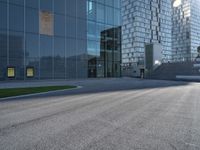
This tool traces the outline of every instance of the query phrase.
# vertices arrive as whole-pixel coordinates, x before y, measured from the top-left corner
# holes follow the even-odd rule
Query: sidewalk
[[[68,85],[72,85],[79,86],[83,84],[84,86],[84,84],[88,84],[88,83],[90,84],[94,82],[94,81],[96,82],[100,82],[108,80],[115,80],[120,78],[92,78],[90,79],[80,79],[74,80],[76,79],[70,80],[35,80],[29,81],[31,80],[27,81],[29,80],[23,81],[6,81],[0,82],[0,89],[9,88],[15,88],[32,87],[47,86],[51,86]]]

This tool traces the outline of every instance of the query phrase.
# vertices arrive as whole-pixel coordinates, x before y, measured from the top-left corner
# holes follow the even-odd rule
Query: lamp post
[[[200,55],[200,45],[197,49],[198,55]]]
[[[198,55],[195,60],[196,62],[200,62],[200,45],[197,49]]]
[[[193,65],[194,68],[198,69],[198,72],[200,72],[200,45],[197,49],[198,55],[195,59],[195,61]]]

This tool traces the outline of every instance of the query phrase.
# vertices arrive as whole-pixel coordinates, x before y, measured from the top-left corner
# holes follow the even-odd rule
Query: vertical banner
[[[52,36],[54,35],[54,17],[52,13],[47,11],[40,11],[40,18],[39,16],[40,20],[40,34]]]

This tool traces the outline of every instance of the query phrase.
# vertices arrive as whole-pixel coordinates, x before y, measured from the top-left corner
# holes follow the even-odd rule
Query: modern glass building
[[[68,79],[77,78],[100,77],[120,77],[121,52],[121,24],[120,9],[121,5],[120,0],[0,0],[0,80],[12,80],[47,79]]]
[[[171,17],[172,12],[171,9],[171,0],[122,0],[122,62],[125,68],[130,67],[137,67],[140,65],[144,65],[144,60],[145,44],[160,44],[162,48],[163,61],[166,62],[171,59],[172,55],[171,42],[171,30],[172,26]]]
[[[173,20],[172,41],[173,55],[173,59],[175,62],[186,61],[192,61],[196,58],[198,54],[197,51],[197,47],[200,46],[200,0],[172,0],[173,10]]]

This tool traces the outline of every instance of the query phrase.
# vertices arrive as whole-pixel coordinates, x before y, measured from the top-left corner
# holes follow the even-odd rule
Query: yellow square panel
[[[27,77],[33,77],[34,75],[34,69],[32,68],[27,68],[27,69],[26,73]]]
[[[11,67],[10,67],[8,68],[7,69],[7,74],[9,78],[15,77],[15,68]]]

